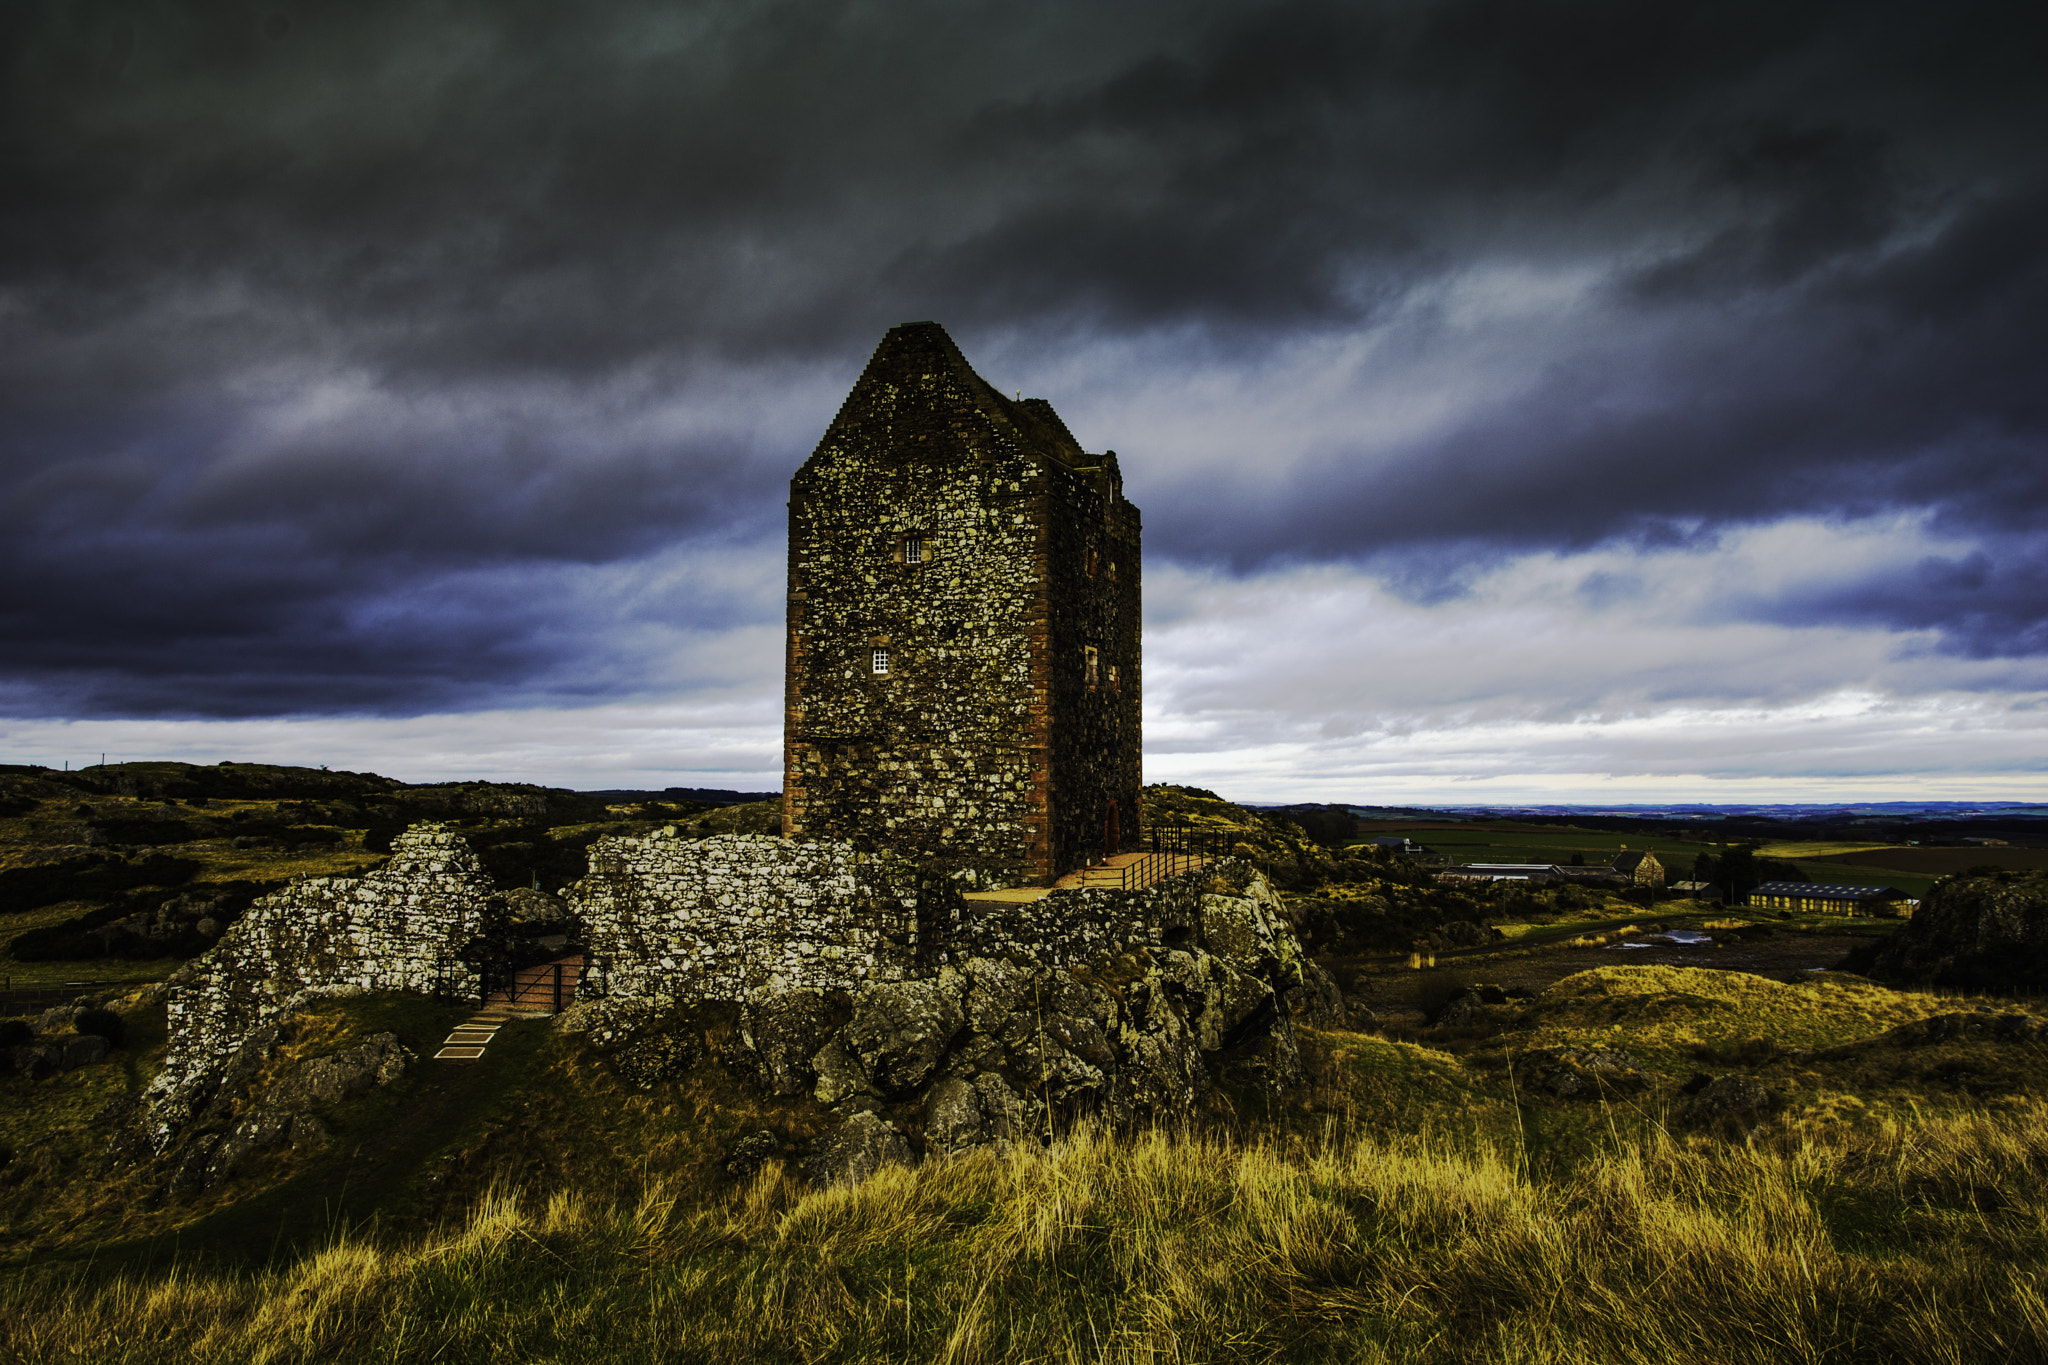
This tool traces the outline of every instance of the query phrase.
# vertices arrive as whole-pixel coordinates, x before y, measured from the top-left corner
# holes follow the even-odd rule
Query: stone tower
[[[785,834],[857,839],[976,870],[999,884],[1042,884],[1119,848],[1135,847],[1140,795],[1140,514],[1123,496],[1115,453],[1086,454],[1045,399],[1013,401],[976,376],[943,328],[926,321],[891,328],[811,457],[791,480],[785,730]]]

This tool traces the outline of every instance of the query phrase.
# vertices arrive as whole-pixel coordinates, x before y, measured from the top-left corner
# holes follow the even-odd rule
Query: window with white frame
[[[874,648],[871,657],[871,672],[876,675],[885,675],[891,672],[891,652],[889,648]]]
[[[902,544],[902,553],[903,563],[916,564],[923,562],[925,545],[924,538],[920,535],[911,534],[904,537]]]

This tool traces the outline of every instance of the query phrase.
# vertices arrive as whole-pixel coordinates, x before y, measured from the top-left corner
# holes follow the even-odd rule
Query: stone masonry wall
[[[1203,896],[1218,874],[1240,867],[1237,859],[1225,859],[1130,892],[1113,888],[1062,888],[1029,902],[970,900],[945,945],[957,962],[977,957],[1019,959],[1057,967],[1077,966],[1107,954],[1148,947],[1175,946],[1199,931],[1203,921]]]
[[[1137,847],[1141,790],[1141,534],[1138,510],[1125,500],[1113,451],[1045,483],[1043,516],[1049,549],[1042,567],[1050,626],[1044,652],[1052,724],[1048,737],[1053,784],[1048,809],[1052,865],[1057,871],[1083,866],[1107,854]]]
[[[582,996],[741,1000],[763,988],[836,989],[905,978],[915,970],[919,944],[919,893],[915,867],[891,852],[862,852],[849,842],[732,835],[691,840],[661,833],[647,838],[609,837],[592,846],[588,874],[570,889],[571,906],[585,928],[586,958]]]
[[[1012,401],[979,378],[936,324],[892,328],[819,446],[791,483],[785,742],[785,833],[863,840],[982,872],[999,884],[1047,880],[1101,851],[1106,802],[1117,799],[1124,844],[1135,838],[1139,781],[1138,514],[1122,496],[1113,456],[1087,455],[1043,400]],[[889,650],[889,671],[874,672],[874,650]]]
[[[396,989],[458,999],[481,999],[480,971],[490,883],[463,838],[436,824],[418,824],[396,837],[387,863],[361,878],[305,879],[257,901],[170,991],[167,1002],[169,1046],[164,1067],[152,1085],[152,1097],[161,1102],[202,1079],[209,1069],[230,1058],[248,1034],[287,1013],[309,995]]]

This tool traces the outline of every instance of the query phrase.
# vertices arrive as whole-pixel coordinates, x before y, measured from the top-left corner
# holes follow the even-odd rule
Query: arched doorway
[[[1103,860],[1107,861],[1120,851],[1121,842],[1119,813],[1117,801],[1111,797],[1107,803],[1105,812]]]

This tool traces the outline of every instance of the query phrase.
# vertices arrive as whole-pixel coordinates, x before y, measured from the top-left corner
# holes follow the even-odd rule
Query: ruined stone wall
[[[1105,802],[1116,797],[1126,844],[1138,827],[1138,513],[1122,499],[1113,456],[1087,456],[1043,400],[1012,401],[978,378],[936,325],[918,324],[892,329],[818,448],[791,482],[785,742],[785,833],[862,839],[983,873],[998,884],[1047,880],[1102,851]],[[874,672],[874,650],[889,650],[889,672]],[[1088,650],[1095,650],[1095,687],[1088,687]]]
[[[1061,888],[1026,903],[969,899],[946,943],[955,961],[978,957],[1015,959],[1062,967],[1079,965],[1108,954],[1140,948],[1176,946],[1198,932],[1203,921],[1203,896],[1216,877],[1239,867],[1238,859],[1222,860],[1130,892],[1113,888]]]
[[[170,991],[167,999],[169,1044],[165,1065],[151,1089],[159,1098],[179,1091],[231,1056],[250,1033],[280,1017],[310,994],[395,990],[459,999],[479,1000],[490,882],[464,840],[436,824],[417,824],[396,838],[388,862],[361,878],[305,879],[257,901]]]
[[[645,838],[610,837],[591,847],[589,873],[569,890],[572,907],[585,928],[586,960],[582,996],[742,1000],[760,989],[837,989],[907,977],[915,972],[919,945],[919,900],[916,870],[898,854],[862,852],[848,842],[731,835],[694,840],[659,834]]]

